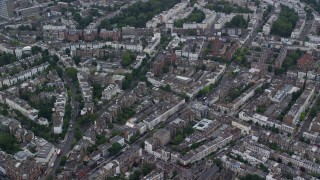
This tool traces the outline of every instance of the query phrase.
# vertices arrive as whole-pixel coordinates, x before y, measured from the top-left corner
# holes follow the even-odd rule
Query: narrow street
[[[298,131],[296,135],[298,139],[302,137],[303,137],[303,133],[307,131],[313,119],[310,115],[310,110],[307,115],[307,118],[303,121],[301,126]],[[315,104],[318,97],[319,97],[319,93],[314,99],[310,106],[309,105],[310,109],[315,105],[313,104]]]
[[[51,170],[50,175],[54,175],[57,170],[58,169],[61,158],[68,153],[71,147],[72,142],[74,138],[75,128],[75,121],[78,115],[79,109],[79,104],[76,102],[75,97],[75,88],[73,84],[70,80],[70,79],[66,77],[65,72],[63,75],[63,78],[66,83],[70,88],[71,92],[71,101],[70,100],[71,104],[72,110],[69,128],[67,134],[66,132],[66,137],[64,142],[61,145],[61,152],[60,156],[57,157]]]

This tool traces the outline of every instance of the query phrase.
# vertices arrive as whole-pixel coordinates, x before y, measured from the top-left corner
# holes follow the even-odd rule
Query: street
[[[65,72],[63,75],[64,82],[65,81],[70,88],[71,92],[71,101],[72,111],[69,128],[67,134],[66,132],[66,137],[64,142],[61,145],[61,152],[60,156],[57,157],[52,168],[51,169],[50,175],[54,175],[57,170],[58,169],[61,158],[69,152],[72,142],[74,138],[75,128],[75,121],[78,115],[79,109],[79,104],[76,102],[75,97],[75,88],[73,84],[70,80],[70,79],[66,77]]]

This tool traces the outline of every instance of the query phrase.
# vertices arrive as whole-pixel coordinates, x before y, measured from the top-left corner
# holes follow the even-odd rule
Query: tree
[[[169,71],[169,66],[167,65],[165,65],[162,70],[164,74],[165,73],[168,73]]]
[[[259,176],[255,174],[249,174],[241,178],[239,179],[241,180],[264,180],[264,178],[262,178]]]
[[[310,111],[310,117],[313,118],[317,116],[317,109],[314,107],[312,107]]]
[[[126,67],[130,65],[135,59],[135,58],[134,54],[130,51],[127,51],[122,54],[122,59],[121,64]]]
[[[66,47],[65,52],[68,56],[70,56],[71,50],[68,48],[67,49]]]
[[[81,61],[81,57],[77,56],[76,56],[74,57],[73,58],[73,59],[76,65],[80,65],[79,64]]]
[[[36,36],[36,41],[40,41],[44,39],[43,38],[42,36]]]
[[[171,8],[176,4],[180,2],[180,0],[153,0],[149,1],[139,1],[133,4],[127,8],[122,10],[123,12],[121,14],[110,19],[106,19],[102,20],[99,26],[100,28],[111,29],[116,25],[119,28],[126,26],[143,27],[144,27],[147,21],[148,21],[157,14],[158,14],[163,11],[167,10]]]
[[[164,88],[165,91],[170,92],[171,92],[171,86],[167,84]]]
[[[152,166],[150,164],[146,163],[145,162],[142,166],[141,171],[142,169],[142,174],[145,176],[149,174],[152,170]]]
[[[93,83],[92,85],[93,89],[93,98],[96,99],[100,100],[102,96],[102,93],[103,89],[101,85],[102,84],[97,83]]]
[[[282,6],[281,11],[278,18],[273,24],[271,30],[271,34],[276,35],[283,37],[290,37],[293,30],[294,29],[299,18],[298,14],[292,9],[289,8],[285,6]]]
[[[272,65],[268,65],[268,72],[272,72]]]
[[[96,61],[92,61],[92,63],[90,63],[94,66],[97,66],[98,65]]]
[[[180,28],[182,28],[184,23],[191,23],[195,22],[196,23],[200,23],[205,19],[205,15],[202,11],[197,9],[196,7],[189,16],[184,19],[179,19],[174,22],[174,26]]]
[[[307,112],[302,112],[300,115],[300,121],[303,121],[305,119],[306,113]]]
[[[96,145],[98,146],[107,142],[107,138],[103,135],[97,135],[96,140]]]
[[[17,61],[16,57],[12,54],[10,53],[4,53],[0,54],[0,66],[1,66],[5,65],[10,64]]]
[[[130,174],[129,179],[130,180],[137,180],[141,179],[139,178],[141,174],[141,172],[137,170],[136,172],[135,170],[133,174]]]
[[[3,116],[7,116],[9,113],[7,109],[9,108],[4,108],[3,107],[1,115],[2,114]]]
[[[67,157],[66,156],[62,156],[62,157],[59,164],[60,166],[64,166],[67,161]]]
[[[73,67],[68,67],[67,69],[66,67],[66,72],[67,76],[73,80],[73,81],[77,81],[77,76],[78,70]]]
[[[79,127],[77,126],[75,130],[75,135],[74,133],[75,138],[77,141],[81,139],[82,138],[82,134]]]
[[[108,150],[111,155],[114,155],[120,152],[122,149],[123,147],[118,143],[116,142],[112,144],[112,145]]]
[[[33,46],[31,49],[31,52],[33,55],[37,54],[42,51],[41,47],[37,46]]]
[[[172,144],[177,145],[181,143],[183,141],[184,137],[180,134],[176,136],[171,142]]]
[[[20,149],[18,142],[11,134],[3,132],[0,132],[0,149],[1,149],[7,153],[9,154],[13,154],[19,151]]]
[[[259,164],[259,168],[263,171],[268,173],[269,171],[267,167],[263,164],[261,164],[263,163]]]
[[[227,28],[247,28],[248,24],[248,21],[244,19],[242,15],[237,15],[233,17],[231,21],[226,23],[225,26]]]
[[[125,90],[129,88],[130,86],[130,82],[129,81],[125,79],[122,83],[122,89]]]
[[[218,166],[220,170],[223,168],[223,164],[221,160],[222,159],[217,158],[215,160],[214,158],[214,163]]]
[[[112,123],[111,122],[108,126],[109,129],[113,129],[114,128],[114,124]]]

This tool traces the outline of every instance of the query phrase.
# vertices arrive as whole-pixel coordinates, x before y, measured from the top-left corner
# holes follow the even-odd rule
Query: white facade
[[[54,134],[61,134],[62,132],[62,122],[60,125],[56,126],[53,127],[53,130]]]
[[[22,100],[17,98],[13,99],[10,99],[6,98],[5,101],[7,105],[11,108],[16,110],[20,112],[25,116],[34,121],[38,118],[38,113],[39,111],[30,107],[30,105],[26,104],[27,103]],[[22,103],[23,102],[25,103]]]
[[[149,121],[145,120],[142,122],[146,123],[147,126],[149,130],[152,130],[155,126],[161,122],[166,120],[168,117],[177,112],[180,108],[185,102],[185,99],[184,99],[181,101],[176,105],[162,114],[156,118]]]
[[[115,85],[111,84],[107,87],[106,87],[102,93],[102,98],[100,99],[106,100],[110,100],[115,94],[116,96],[116,94],[121,92],[120,87],[119,89],[118,85]]]

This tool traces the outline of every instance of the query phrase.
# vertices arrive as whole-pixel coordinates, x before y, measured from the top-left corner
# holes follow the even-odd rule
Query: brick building
[[[121,39],[121,35],[120,31],[115,30],[109,31],[105,29],[101,29],[99,36],[101,38],[105,40],[108,39],[112,39],[114,41],[119,41]]]
[[[308,53],[300,57],[297,61],[297,66],[300,70],[304,71],[308,71],[311,67],[313,63],[313,58],[311,54]]]
[[[161,74],[163,67],[165,67],[167,65],[172,65],[176,63],[176,58],[177,60],[176,54],[167,52],[162,52],[164,53],[160,53],[157,57],[154,63],[153,64],[153,68],[152,70],[155,75],[157,75]]]

